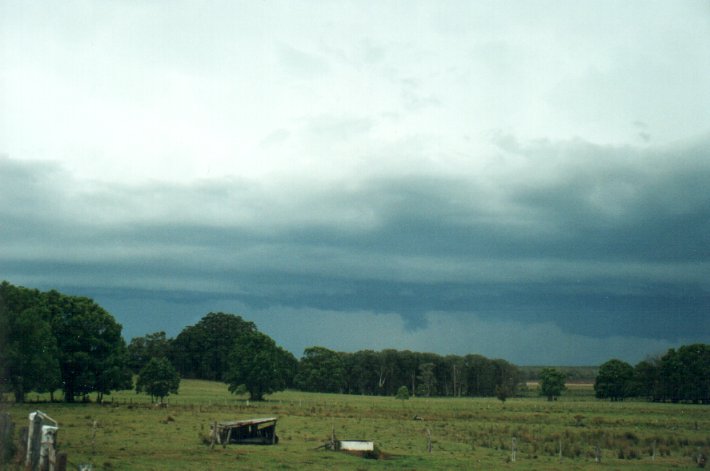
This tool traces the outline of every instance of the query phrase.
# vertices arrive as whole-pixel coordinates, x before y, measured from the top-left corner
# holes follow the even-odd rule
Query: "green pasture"
[[[106,396],[104,404],[88,403],[68,404],[47,402],[47,396],[29,394],[28,399],[41,402],[21,404],[4,403],[1,407],[10,413],[16,425],[16,435],[27,422],[28,413],[38,408],[60,422],[59,449],[67,452],[70,464],[91,463],[95,470],[126,470],[323,469],[416,469],[534,469],[539,470],[634,469],[642,470],[697,469],[697,453],[710,454],[710,407],[680,404],[658,404],[636,401],[614,403],[595,400],[587,386],[579,386],[553,403],[535,395],[533,384],[524,398],[512,398],[503,403],[493,398],[414,398],[403,401],[394,398],[305,393],[289,391],[269,396],[267,401],[257,403],[229,394],[225,384],[183,379],[178,396],[170,396],[168,408],[155,407],[147,396],[125,391]],[[206,443],[211,421],[278,416],[277,432],[281,442],[275,446],[233,445],[211,449]],[[316,448],[329,438],[333,429],[338,438],[373,440],[385,459],[374,460]],[[516,462],[511,461],[513,436],[517,443]],[[427,429],[432,435],[432,453],[427,452]],[[595,463],[595,447],[600,449],[601,463]]]

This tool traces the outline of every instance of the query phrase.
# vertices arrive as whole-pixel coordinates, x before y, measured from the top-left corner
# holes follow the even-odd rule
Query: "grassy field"
[[[251,403],[229,394],[222,383],[183,380],[179,396],[171,396],[168,408],[154,408],[147,396],[126,392],[112,394],[104,404],[67,404],[43,402],[20,405],[5,403],[2,407],[12,415],[17,429],[26,425],[28,413],[39,408],[60,423],[59,448],[68,453],[70,464],[92,463],[95,470],[128,470],[197,469],[201,470],[246,469],[537,469],[541,470],[630,469],[646,470],[697,469],[694,460],[698,453],[710,454],[710,409],[706,406],[678,405],[637,402],[612,403],[594,400],[587,386],[576,386],[573,393],[551,403],[529,391],[529,397],[512,399],[502,403],[496,399],[443,399],[413,398],[405,402],[393,398],[285,392],[272,395],[264,403]],[[280,442],[277,446],[217,446],[212,450],[204,443],[211,421],[277,416]],[[315,449],[329,438],[333,428],[338,438],[374,440],[386,459],[375,460]],[[517,442],[516,462],[510,461],[513,436]],[[427,450],[427,429],[431,432],[433,449],[430,454]],[[596,446],[601,450],[601,464],[594,461]],[[46,397],[30,394],[29,399],[44,401]]]

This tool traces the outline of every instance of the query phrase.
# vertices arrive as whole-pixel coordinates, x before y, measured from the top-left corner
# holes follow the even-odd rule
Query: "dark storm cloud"
[[[583,142],[543,142],[520,144],[511,139],[499,142],[503,169],[493,174],[383,176],[336,182],[275,182],[271,185],[230,179],[205,181],[190,185],[166,184],[137,187],[80,182],[58,167],[0,159],[1,277],[15,283],[87,293],[131,314],[122,321],[134,335],[143,333],[136,325],[136,303],[121,302],[142,292],[161,299],[156,305],[180,304],[184,316],[185,306],[232,305],[248,310],[267,311],[274,308],[401,315],[406,329],[426,329],[432,312],[471,313],[483,319],[528,324],[554,323],[562,332],[593,337],[628,336],[674,341],[682,339],[708,340],[710,307],[708,234],[710,230],[710,161],[706,156],[708,139],[660,149],[607,148]]]

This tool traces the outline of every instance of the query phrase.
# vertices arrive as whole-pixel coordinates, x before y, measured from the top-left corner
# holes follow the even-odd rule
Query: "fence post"
[[[517,441],[516,437],[512,437],[511,454],[511,462],[516,462],[517,445]]]
[[[59,452],[58,454],[57,452],[56,465],[56,471],[66,471],[67,467],[67,453],[65,452]]]
[[[36,413],[32,421],[31,428],[29,432],[29,442],[28,455],[26,461],[26,465],[29,465],[32,471],[38,471],[40,458],[41,437],[42,419],[39,413]]]
[[[0,464],[2,464],[9,460],[12,452],[12,441],[14,426],[9,413],[2,413],[0,416]]]

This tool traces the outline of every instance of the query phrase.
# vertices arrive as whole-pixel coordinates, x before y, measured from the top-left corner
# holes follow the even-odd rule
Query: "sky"
[[[248,319],[298,357],[306,347],[318,345],[341,351],[390,348],[447,354],[476,353],[522,365],[594,365],[616,357],[632,363],[684,344],[710,341],[710,5],[705,1],[416,1],[65,1],[4,1],[0,11],[0,278],[18,285],[92,297],[123,325],[125,339],[162,330],[172,337],[210,312],[230,312]]]

